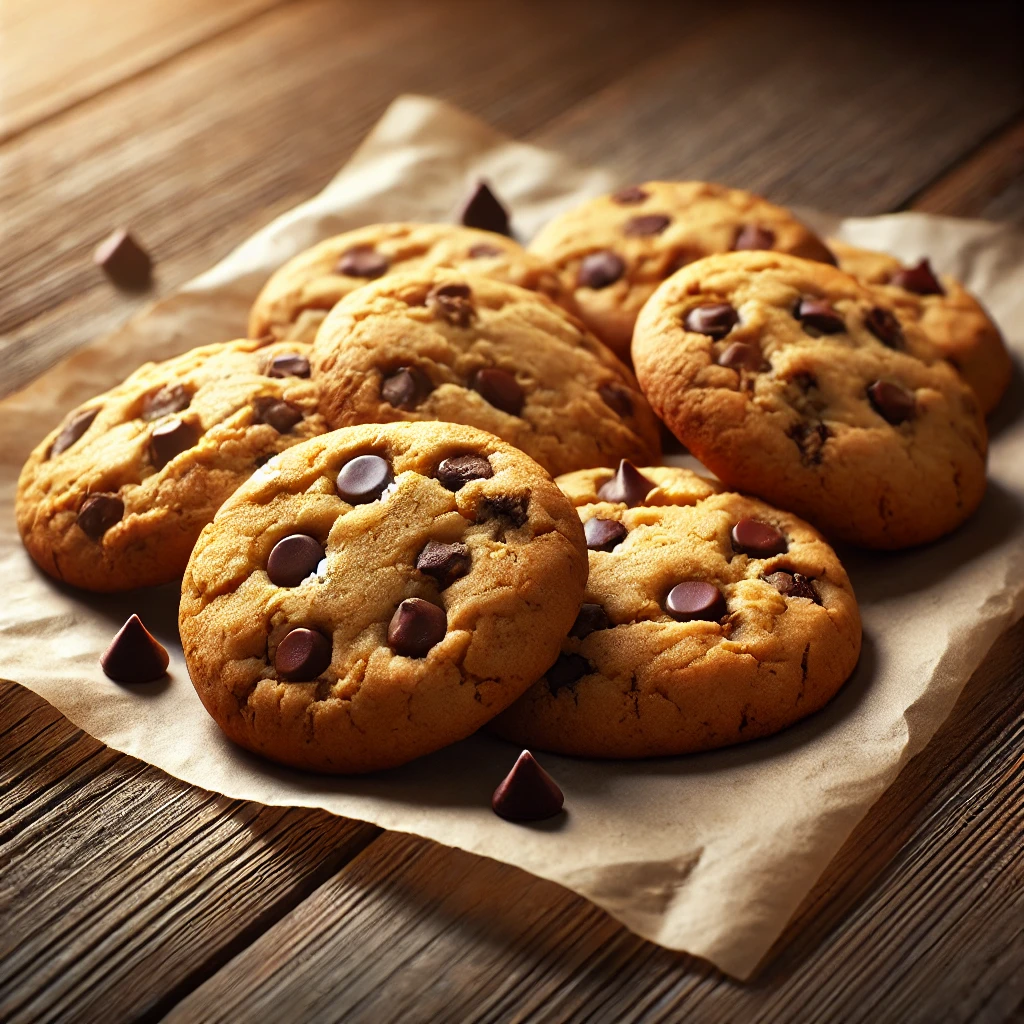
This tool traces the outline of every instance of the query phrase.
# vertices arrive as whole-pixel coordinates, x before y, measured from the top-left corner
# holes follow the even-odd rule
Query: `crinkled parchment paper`
[[[864,615],[865,649],[855,675],[827,710],[779,736],[720,753],[636,763],[604,763],[542,755],[542,761],[565,790],[568,812],[563,821],[527,827],[505,823],[490,812],[489,793],[513,761],[515,748],[482,734],[411,765],[370,778],[330,779],[279,769],[230,746],[207,715],[190,685],[176,637],[176,588],[98,600],[56,585],[34,569],[17,539],[11,506],[19,467],[32,446],[70,407],[119,380],[140,363],[244,333],[247,307],[264,279],[285,259],[324,236],[375,221],[447,219],[471,176],[485,175],[514,209],[514,228],[524,238],[558,210],[616,184],[602,171],[580,171],[555,155],[511,141],[437,101],[408,97],[397,100],[355,156],[319,196],[273,222],[209,272],[110,336],[73,355],[0,405],[0,569],[6,593],[0,611],[3,674],[33,689],[93,736],[197,786],[265,804],[313,806],[506,861],[577,891],[653,942],[705,957],[732,975],[748,976],[853,828],[913,754],[930,739],[995,638],[1024,610],[1024,425],[1019,374],[995,419],[989,492],[977,516],[952,536],[927,548],[894,555],[845,554]],[[927,252],[940,269],[960,275],[987,303],[1019,354],[1024,353],[1024,236],[996,225],[907,214],[836,222],[814,217],[821,229],[913,259]],[[173,653],[167,682],[125,689],[102,676],[97,657],[129,612],[138,611]]]

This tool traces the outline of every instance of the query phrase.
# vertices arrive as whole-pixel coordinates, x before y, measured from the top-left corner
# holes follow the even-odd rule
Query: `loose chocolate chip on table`
[[[719,340],[725,337],[738,322],[738,315],[733,306],[727,303],[712,303],[695,307],[688,311],[683,322],[686,330],[708,336],[715,340]]]
[[[150,456],[155,466],[160,469],[178,455],[193,447],[200,437],[199,429],[193,424],[178,418],[174,418],[153,428],[150,436],[149,449]]]
[[[743,226],[738,230],[732,246],[733,251],[746,250],[769,250],[773,247],[775,240],[775,233],[769,229],[756,225],[749,224]]]
[[[769,367],[760,350],[755,345],[739,342],[734,342],[729,345],[719,356],[717,361],[719,365],[735,370],[746,370],[752,372],[761,372]]]
[[[329,638],[317,630],[300,627],[291,630],[280,642],[275,653],[275,669],[282,679],[289,682],[310,682],[315,680],[329,667],[332,657],[332,644]]]
[[[588,549],[596,551],[609,551],[626,537],[628,532],[626,527],[619,521],[597,517],[593,517],[584,524],[584,532]]]
[[[131,290],[141,290],[150,286],[152,265],[149,255],[139,244],[130,233],[122,228],[114,232],[97,247],[94,253],[94,261],[115,285]]]
[[[872,334],[888,347],[896,349],[901,347],[903,342],[903,333],[898,320],[891,312],[880,307],[875,307],[868,312],[865,318],[865,325]]]
[[[122,519],[124,514],[124,502],[118,495],[113,493],[95,493],[86,498],[78,512],[77,524],[90,539],[99,540],[108,530]]]
[[[625,264],[621,257],[608,250],[589,254],[581,262],[577,276],[577,286],[598,290],[609,286],[620,279],[625,271]]]
[[[393,407],[408,410],[415,408],[432,390],[431,383],[424,373],[416,367],[401,367],[382,380],[380,392],[381,398]]]
[[[524,750],[507,776],[496,788],[492,797],[492,808],[495,813],[506,820],[517,822],[535,821],[550,818],[561,812],[565,800],[560,789],[548,773],[542,768],[529,751]]]
[[[743,517],[732,527],[731,536],[733,548],[738,552],[759,558],[765,558],[788,551],[788,544],[785,537],[779,530],[767,523],[750,517]]]
[[[890,424],[897,425],[913,417],[916,410],[916,398],[913,392],[893,382],[878,379],[867,388],[868,397],[875,410]]]
[[[623,205],[629,205],[642,202],[649,197],[649,193],[639,186],[629,186],[613,194],[611,198],[613,202]]]
[[[137,614],[133,614],[119,630],[99,660],[106,677],[121,683],[138,684],[153,682],[164,676],[169,664],[169,653],[146,629]]]
[[[302,378],[308,378],[311,372],[309,360],[306,356],[296,353],[281,353],[273,357],[267,366],[266,375],[273,378],[283,378],[291,376]]]
[[[571,653],[561,653],[545,675],[549,690],[554,694],[560,689],[572,685],[585,676],[592,672],[593,668],[588,660],[579,654]]]
[[[439,464],[436,475],[438,480],[448,489],[452,491],[457,491],[469,481],[477,479],[487,479],[493,477],[493,468],[486,457],[474,454],[468,454],[446,458]]]
[[[497,368],[489,367],[478,370],[473,376],[472,387],[491,405],[509,414],[518,416],[522,409],[525,399],[524,391],[513,374]]]
[[[646,477],[628,460],[622,459],[614,476],[599,488],[597,495],[600,500],[617,503],[623,503],[631,507],[642,504],[648,493],[655,488],[656,484]]]
[[[56,437],[50,449],[50,457],[60,454],[72,446],[82,437],[99,413],[101,406],[96,406],[91,408],[77,412],[68,420]]]
[[[190,405],[192,394],[190,390],[182,384],[176,385],[166,385],[146,396],[142,401],[141,418],[147,421],[152,421],[161,417],[182,411]]]
[[[420,658],[425,656],[431,648],[444,639],[447,631],[447,620],[445,610],[420,598],[410,598],[401,602],[391,619],[388,629],[388,643],[397,654],[408,657]]]
[[[480,243],[471,247],[468,253],[469,257],[475,259],[479,258],[498,257],[503,255],[503,250],[495,245],[487,243]]]
[[[468,227],[491,231],[502,235],[511,236],[508,211],[484,180],[479,180],[473,192],[465,202],[459,214],[459,219],[462,224]]]
[[[283,538],[274,545],[267,562],[267,572],[271,582],[280,587],[296,587],[305,579],[316,571],[320,562],[325,556],[324,547],[314,538],[305,534],[293,534]]]
[[[445,543],[429,540],[416,559],[416,568],[421,572],[434,578],[441,589],[445,589],[458,579],[466,575],[471,567],[471,556],[468,547],[462,543]]]
[[[645,237],[659,234],[665,230],[671,222],[671,218],[663,214],[650,214],[635,217],[629,220],[624,227],[624,234],[628,237]]]
[[[718,621],[726,612],[725,599],[718,588],[712,584],[700,581],[688,581],[675,585],[666,597],[665,610],[678,621],[693,621],[697,620]]]
[[[394,479],[391,467],[387,460],[377,455],[368,454],[356,457],[347,462],[339,472],[336,482],[337,494],[352,505],[364,504],[377,500]]]
[[[945,294],[943,287],[931,268],[929,260],[925,258],[912,267],[904,267],[890,277],[890,283],[920,295],[939,294]]]
[[[370,245],[358,245],[349,249],[341,255],[336,267],[336,272],[343,275],[367,279],[374,279],[383,275],[389,268],[390,262],[387,256],[377,251]]]
[[[820,598],[811,580],[807,577],[798,573],[792,573],[788,571],[778,570],[767,575],[762,578],[785,597],[793,597],[806,598],[820,604]]]
[[[611,624],[607,614],[602,606],[596,603],[583,603],[569,635],[578,639],[583,639],[592,633],[609,628]]]
[[[793,315],[806,327],[810,327],[824,334],[831,334],[843,332],[846,328],[845,322],[840,314],[836,311],[828,300],[811,297],[804,297],[798,303]]]
[[[474,316],[471,288],[467,285],[456,283],[434,287],[427,296],[427,302],[436,314],[452,325],[465,328],[469,326]]]
[[[627,391],[617,385],[611,384],[598,387],[598,393],[606,405],[621,416],[626,417],[633,414],[633,405],[631,397]]]
[[[282,399],[278,399],[271,396],[265,396],[255,399],[254,404],[254,422],[268,424],[279,433],[284,434],[289,432],[302,420],[303,416],[301,409]]]

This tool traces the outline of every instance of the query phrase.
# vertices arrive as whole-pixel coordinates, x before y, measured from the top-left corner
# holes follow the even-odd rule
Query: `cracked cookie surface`
[[[317,389],[309,377],[309,347],[293,343],[263,346],[251,339],[199,347],[166,362],[145,364],[118,386],[80,406],[32,452],[21,473],[16,504],[17,521],[25,546],[38,565],[52,577],[92,591],[117,591],[165,583],[181,576],[195,540],[223,501],[256,469],[260,461],[328,429],[317,409]]]
[[[314,374],[322,391],[322,409],[333,427],[400,420],[440,420],[483,428],[523,450],[553,474],[601,465],[615,465],[621,457],[644,463],[659,461],[660,429],[630,370],[571,316],[537,294],[506,284],[444,268],[415,274],[393,275],[360,289],[337,305],[322,325],[313,349]]]
[[[633,350],[637,374],[651,405],[688,449],[727,485],[791,510],[820,528],[828,538],[875,548],[898,548],[933,540],[958,526],[977,508],[985,489],[986,430],[974,393],[945,360],[928,362],[908,354],[930,348],[918,325],[881,303],[877,295],[837,268],[780,254],[753,252],[716,255],[681,269],[654,294],[638,320]]]
[[[682,468],[640,468],[641,483],[625,501],[606,501],[612,470],[582,471],[557,479],[577,508],[590,542],[588,584],[581,613],[562,646],[561,655],[547,675],[490,725],[499,735],[531,748],[590,757],[627,758],[680,754],[738,743],[773,733],[821,708],[836,693],[856,665],[861,643],[860,616],[849,580],[837,557],[818,532],[797,517],[750,498],[723,491],[721,486]],[[683,602],[673,596],[682,584]]]
[[[541,468],[521,452],[482,431],[450,424],[400,423],[346,428],[297,446],[268,463],[228,500],[196,545],[183,582],[179,625],[190,676],[206,708],[231,739],[257,753],[295,767],[338,773],[364,772],[400,764],[467,736],[523,693],[551,664],[578,611],[588,571],[581,523],[570,502]]]

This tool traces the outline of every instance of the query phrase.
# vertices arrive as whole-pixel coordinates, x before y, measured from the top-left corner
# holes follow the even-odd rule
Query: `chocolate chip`
[[[416,559],[416,567],[419,571],[435,579],[441,589],[445,589],[458,579],[466,575],[471,568],[471,556],[468,547],[462,543],[445,543],[429,540]]]
[[[526,522],[528,517],[529,495],[497,495],[484,498],[480,504],[478,515],[478,521],[483,521],[490,518],[499,518],[507,520],[516,528],[522,527]]]
[[[332,641],[326,636],[317,630],[299,627],[291,630],[280,642],[275,653],[275,668],[279,677],[287,682],[310,682],[315,680],[330,666],[332,658]]]
[[[324,547],[314,538],[305,534],[295,534],[284,537],[275,544],[269,556],[267,564],[267,573],[272,583],[280,587],[295,587],[316,571],[320,562],[325,556]]]
[[[593,517],[584,524],[584,531],[587,546],[589,550],[600,551],[609,551],[626,537],[628,532],[626,527],[620,521],[597,517]]]
[[[812,297],[804,297],[798,303],[793,315],[806,327],[810,327],[824,334],[831,334],[843,332],[846,328],[845,322],[842,317],[833,307],[829,301]]]
[[[695,307],[689,310],[685,316],[683,323],[686,330],[708,336],[715,340],[719,340],[728,335],[738,322],[739,318],[737,313],[733,306],[727,303],[713,303]]]
[[[151,281],[152,263],[150,257],[130,233],[122,228],[114,232],[95,249],[94,261],[115,285],[130,290],[143,290],[148,287]]]
[[[899,322],[893,313],[880,307],[875,307],[868,312],[865,318],[865,325],[872,334],[888,347],[896,349],[901,348],[903,343],[903,333]]]
[[[439,464],[436,475],[438,480],[448,489],[452,491],[457,491],[468,482],[477,479],[487,479],[493,477],[493,469],[487,458],[474,454],[448,457]]]
[[[820,604],[820,598],[811,580],[801,574],[778,570],[762,577],[765,581],[771,585],[781,594],[786,597],[793,597],[806,598]]]
[[[511,236],[508,211],[484,180],[479,180],[473,192],[465,202],[459,214],[459,219],[462,224],[468,227],[491,231],[502,235]]]
[[[613,202],[623,205],[629,205],[642,202],[649,197],[649,193],[639,186],[629,186],[611,195],[611,198]]]
[[[200,431],[194,424],[175,418],[153,428],[150,435],[149,448],[150,457],[156,468],[160,469],[178,455],[192,448],[200,437]]]
[[[424,657],[432,647],[444,639],[447,631],[447,617],[443,609],[420,598],[409,598],[401,602],[391,619],[388,630],[388,643],[397,654],[408,657],[419,658]]]
[[[877,380],[867,388],[868,397],[875,410],[890,424],[897,425],[910,419],[916,414],[916,398],[914,393],[900,385],[889,381]]]
[[[739,228],[733,241],[732,250],[736,251],[743,250],[771,250],[775,241],[775,235],[773,231],[758,225],[748,224]]]
[[[549,689],[553,694],[565,687],[570,686],[592,672],[593,668],[588,660],[579,654],[571,653],[562,653],[547,672],[545,678]]]
[[[561,812],[564,802],[563,794],[549,774],[539,765],[530,752],[524,750],[509,773],[496,789],[492,797],[492,808],[495,813],[506,820],[517,822],[537,821],[553,817]]]
[[[676,249],[669,258],[662,273],[662,277],[668,277],[684,267],[704,257],[706,253],[700,248],[690,245]]]
[[[49,454],[50,457],[60,454],[76,443],[84,434],[95,419],[102,407],[96,406],[91,408],[76,412],[64,425],[52,444]]]
[[[469,326],[475,314],[470,286],[459,283],[455,283],[435,287],[427,294],[427,302],[437,315],[452,325],[464,328]]]
[[[478,370],[473,376],[472,387],[491,405],[511,415],[518,416],[522,409],[525,399],[524,391],[513,374],[497,368],[489,367]]]
[[[343,275],[366,279],[374,279],[380,277],[389,269],[390,263],[389,258],[383,254],[376,251],[373,246],[364,244],[355,246],[345,251],[341,256],[336,266],[336,272]]]
[[[943,287],[931,268],[929,260],[925,258],[914,266],[900,269],[890,279],[890,283],[920,295],[939,294],[945,294]]]
[[[625,263],[616,253],[607,250],[590,254],[581,261],[577,276],[577,286],[598,290],[609,286],[621,278],[625,271]]]
[[[414,409],[433,389],[428,377],[418,367],[402,367],[382,380],[380,392],[382,400],[396,408],[408,410]]]
[[[124,517],[124,504],[119,495],[112,493],[95,493],[86,498],[77,515],[77,525],[91,540],[99,540],[106,532]]]
[[[308,358],[297,353],[281,353],[273,357],[270,361],[265,372],[267,376],[274,378],[283,378],[291,376],[302,378],[310,377],[311,370]]]
[[[303,419],[303,413],[298,407],[282,399],[278,399],[271,396],[263,396],[254,400],[254,422],[267,424],[281,434],[286,434]]]
[[[481,258],[498,257],[503,255],[503,250],[495,245],[487,243],[480,243],[471,247],[468,253],[469,257],[474,259]]]
[[[823,461],[824,447],[827,439],[833,435],[831,430],[822,422],[818,422],[812,425],[804,421],[799,421],[788,429],[787,436],[791,438],[799,449],[801,461],[805,466],[819,465]]]
[[[779,530],[767,523],[750,517],[743,517],[732,527],[731,536],[733,548],[738,552],[759,558],[765,558],[788,551],[788,544],[785,537]]]
[[[769,367],[759,348],[750,344],[739,342],[733,342],[718,356],[717,363],[722,366],[739,371],[761,372]]]
[[[347,462],[339,472],[336,482],[337,492],[341,498],[353,505],[365,504],[377,500],[394,479],[391,467],[387,460],[377,455],[369,454],[356,457]]]
[[[630,395],[623,387],[613,384],[599,386],[598,392],[605,404],[623,418],[633,414],[633,403]]]
[[[671,222],[671,218],[663,214],[650,214],[635,217],[629,220],[624,227],[624,234],[628,237],[645,237],[659,234],[665,230]]]
[[[606,612],[600,604],[592,603],[583,603],[569,635],[580,640],[594,632],[609,628],[611,623]]]
[[[665,609],[674,618],[680,621],[693,621],[697,620],[718,621],[726,612],[725,599],[718,588],[712,584],[700,581],[688,581],[675,585],[666,597]]]
[[[603,501],[623,503],[631,507],[641,505],[649,492],[657,486],[652,481],[641,474],[637,468],[626,459],[622,459],[614,476],[601,486],[598,492],[598,498]]]
[[[169,653],[148,631],[137,614],[133,614],[118,631],[100,659],[102,670],[108,678],[121,683],[138,684],[153,682],[164,676],[169,664]]]

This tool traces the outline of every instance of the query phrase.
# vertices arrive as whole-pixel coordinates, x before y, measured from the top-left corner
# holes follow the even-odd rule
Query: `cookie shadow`
[[[987,424],[990,441],[994,441],[1024,419],[1024,369],[1015,354],[1011,353],[1011,377],[1008,387],[993,411],[989,415]]]

